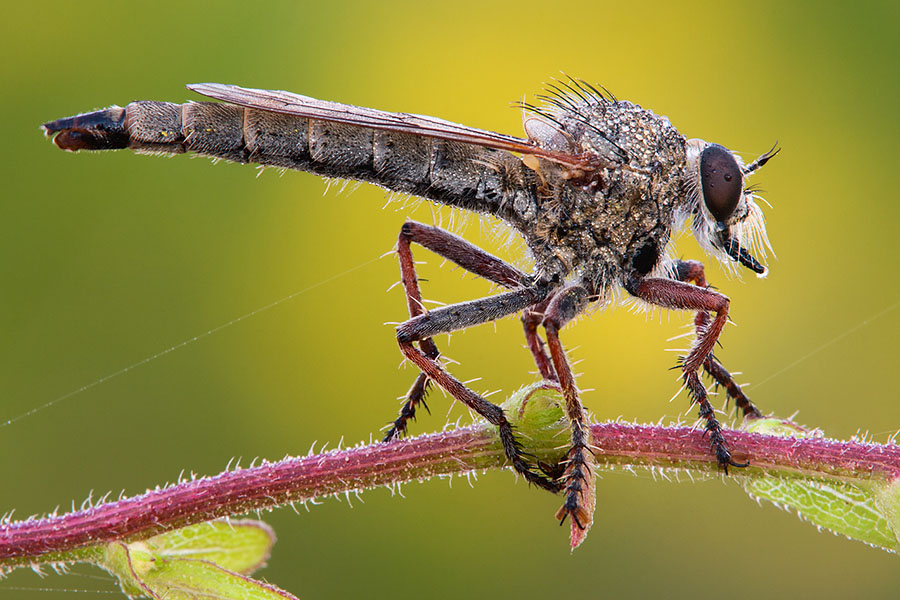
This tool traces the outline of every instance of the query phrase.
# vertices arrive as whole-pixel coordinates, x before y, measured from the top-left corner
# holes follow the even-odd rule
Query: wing
[[[215,83],[188,84],[187,88],[202,95],[225,102],[253,109],[295,115],[301,117],[346,124],[380,130],[393,131],[444,140],[459,142],[535,156],[581,170],[594,170],[604,165],[598,165],[595,157],[579,156],[552,151],[541,148],[529,140],[464,126],[433,117],[403,113],[394,113],[315,99],[310,97],[283,91],[262,90]]]

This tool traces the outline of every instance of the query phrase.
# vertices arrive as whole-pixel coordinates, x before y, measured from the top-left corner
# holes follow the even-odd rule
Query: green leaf
[[[900,482],[854,479],[804,477],[785,472],[775,475],[770,474],[751,478],[742,478],[745,490],[752,496],[770,501],[779,506],[796,510],[799,516],[817,526],[862,542],[893,552],[900,550],[900,523],[898,519],[900,503]],[[820,436],[820,432],[808,432],[792,422],[769,418],[754,420],[744,427],[746,431],[789,437],[803,437]]]
[[[218,520],[187,527],[155,536],[144,542],[151,552],[162,559],[195,559],[208,561],[229,570],[248,575],[265,565],[275,541],[275,534],[268,525],[260,521],[248,520]]]
[[[270,528],[262,522],[220,520],[191,526],[132,543],[116,542],[107,545],[97,564],[117,577],[124,592],[131,597],[141,596],[171,600],[221,599],[282,600],[293,596],[273,586],[252,579],[246,576],[264,564],[274,542],[274,536]]]

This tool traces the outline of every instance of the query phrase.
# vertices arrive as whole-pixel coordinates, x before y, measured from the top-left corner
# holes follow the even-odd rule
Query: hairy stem
[[[384,485],[391,486],[415,479],[504,467],[506,460],[494,427],[478,425],[384,444],[380,443],[257,465],[194,480],[58,516],[0,523],[0,573],[16,566],[57,561],[71,561],[91,552],[91,546],[116,540],[133,541],[210,519]],[[740,471],[740,477],[753,479],[771,475],[863,484],[888,482],[900,475],[900,446],[838,441],[811,437],[781,437],[728,430],[727,437],[734,456],[752,466]],[[716,459],[709,451],[709,442],[700,430],[688,427],[647,426],[617,423],[597,423],[590,426],[598,467],[638,466],[688,470],[700,474],[717,473]],[[505,406],[526,449],[536,460],[553,464],[564,454],[567,429],[558,407],[527,414],[525,408],[535,390],[556,394],[544,388],[534,387],[513,406]]]

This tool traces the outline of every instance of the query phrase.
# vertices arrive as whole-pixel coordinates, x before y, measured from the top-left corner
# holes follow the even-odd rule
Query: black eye
[[[710,144],[700,154],[700,176],[704,201],[710,212],[717,221],[724,222],[731,216],[738,204],[742,193],[742,174],[740,168],[732,154],[725,148],[716,144]]]

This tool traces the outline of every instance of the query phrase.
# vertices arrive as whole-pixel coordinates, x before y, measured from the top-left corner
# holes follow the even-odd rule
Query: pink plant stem
[[[410,480],[504,466],[504,456],[491,428],[476,426],[385,444],[377,444],[270,463],[185,482],[132,497],[57,516],[0,523],[0,571],[19,565],[73,559],[72,552],[105,542],[142,539],[169,530],[216,518],[382,485],[393,485]],[[741,476],[758,476],[765,472],[830,479],[871,480],[888,481],[900,474],[900,446],[837,441],[811,438],[783,438],[731,431],[727,435],[736,458],[750,460],[752,467],[740,471]],[[629,465],[684,468],[702,472],[716,473],[715,459],[710,453],[707,439],[697,430],[684,427],[639,426],[624,424],[593,424],[593,447],[600,466]],[[552,440],[534,450],[538,458],[552,451],[559,442]]]

